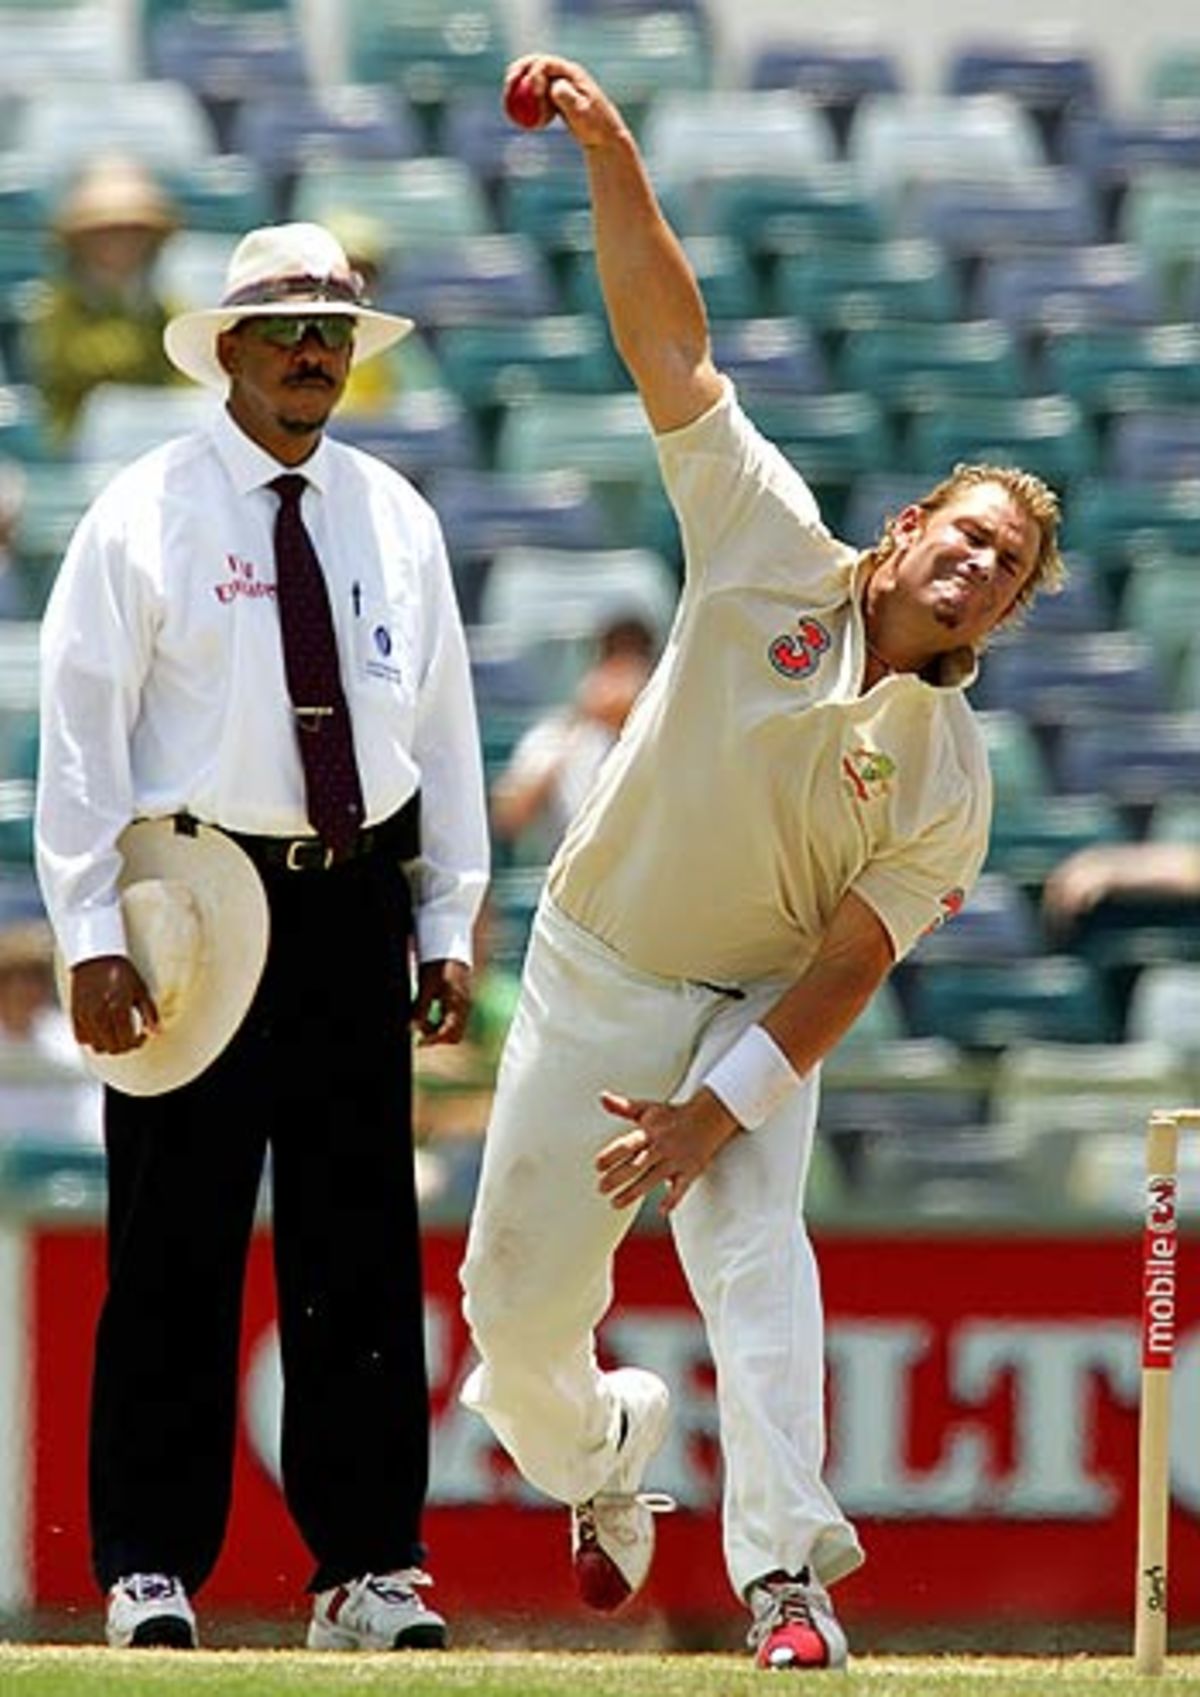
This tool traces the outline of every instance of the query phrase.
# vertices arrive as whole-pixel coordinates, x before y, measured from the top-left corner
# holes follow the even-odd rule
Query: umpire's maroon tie
[[[325,578],[300,512],[300,499],[308,481],[300,474],[292,473],[278,476],[269,485],[281,497],[275,524],[277,593],[286,677],[294,713],[304,776],[309,821],[329,850],[338,858],[348,853],[363,822],[363,799],[355,755],[352,728],[341,681],[337,649]]]

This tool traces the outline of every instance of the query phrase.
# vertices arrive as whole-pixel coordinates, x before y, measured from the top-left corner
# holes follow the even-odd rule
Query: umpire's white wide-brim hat
[[[332,233],[318,224],[300,222],[261,227],[244,236],[231,255],[222,302],[215,308],[185,311],[169,320],[164,332],[164,345],[171,362],[192,380],[224,393],[230,380],[216,357],[217,336],[245,318],[267,316],[349,316],[357,323],[351,364],[362,363],[398,341],[413,328],[413,320],[370,307],[362,278],[351,266],[342,246]]]
[[[200,823],[184,832],[170,819],[134,822],[117,841],[124,864],[119,879],[127,950],[156,1004],[161,1026],[138,1049],[115,1055],[80,1050],[90,1071],[117,1090],[136,1096],[156,1095],[178,1088],[200,1075],[228,1045],[248,1011],[265,964],[269,933],[269,908],[258,872],[243,850],[225,834]],[[60,959],[58,965],[60,996],[68,1005],[68,974]]]

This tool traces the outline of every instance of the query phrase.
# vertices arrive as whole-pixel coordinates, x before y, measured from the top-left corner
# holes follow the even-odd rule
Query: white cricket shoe
[[[362,1650],[441,1649],[447,1645],[446,1620],[422,1601],[417,1591],[432,1584],[431,1576],[418,1568],[408,1568],[381,1575],[367,1575],[316,1594],[307,1637],[307,1648],[317,1650]]]
[[[795,1577],[780,1571],[768,1575],[751,1585],[746,1596],[754,1618],[746,1642],[755,1650],[755,1666],[770,1670],[814,1670],[843,1668],[847,1659],[847,1640],[824,1587],[805,1568]]]
[[[192,1649],[198,1646],[195,1615],[183,1585],[177,1577],[160,1574],[131,1574],[118,1579],[108,1592],[106,1623],[106,1641],[111,1648],[159,1648]]]
[[[577,1588],[583,1603],[594,1609],[609,1613],[625,1605],[645,1583],[651,1565],[655,1542],[654,1514],[674,1510],[674,1500],[666,1494],[643,1492],[639,1489],[646,1467],[663,1442],[669,1418],[669,1392],[658,1376],[637,1368],[619,1368],[611,1374],[612,1386],[621,1407],[623,1432],[618,1461],[604,1488],[590,1499],[571,1508],[571,1550]]]

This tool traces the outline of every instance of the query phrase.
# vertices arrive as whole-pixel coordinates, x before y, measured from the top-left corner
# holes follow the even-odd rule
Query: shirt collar
[[[296,471],[320,491],[327,491],[329,478],[329,448],[323,435],[314,451],[300,466],[285,466],[249,437],[234,420],[225,406],[215,411],[210,422],[211,435],[217,452],[239,495],[244,495],[268,484],[283,472]]]

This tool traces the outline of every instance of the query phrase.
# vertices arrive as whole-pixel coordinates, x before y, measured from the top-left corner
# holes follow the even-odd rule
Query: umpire
[[[109,1283],[98,1331],[91,1414],[90,1505],[95,1574],[107,1594],[110,1645],[195,1645],[192,1601],[221,1550],[230,1503],[242,1289],[261,1176],[268,1152],[285,1397],[281,1455],[287,1505],[314,1559],[311,1648],[440,1647],[446,1624],[425,1599],[421,1522],[428,1472],[428,1405],[410,1123],[410,1024],[423,1042],[458,1042],[470,1004],[470,935],[487,876],[485,808],[468,661],[439,524],[429,506],[397,471],[324,435],[352,365],[400,339],[411,321],[373,310],[337,241],[319,225],[289,224],[251,231],[235,249],[221,305],[174,318],[164,340],[177,368],[226,397],[203,429],[166,443],[117,473],[78,525],[45,615],[37,858],[43,890],[69,978],[75,1036],[98,1058],[154,1053],[163,1014],[129,953],[119,897],[121,833],[135,820],[167,820],[184,835],[219,827],[251,860],[265,888],[271,935],[259,988],[230,1044],[196,1076],[158,1094],[106,1089]]]

